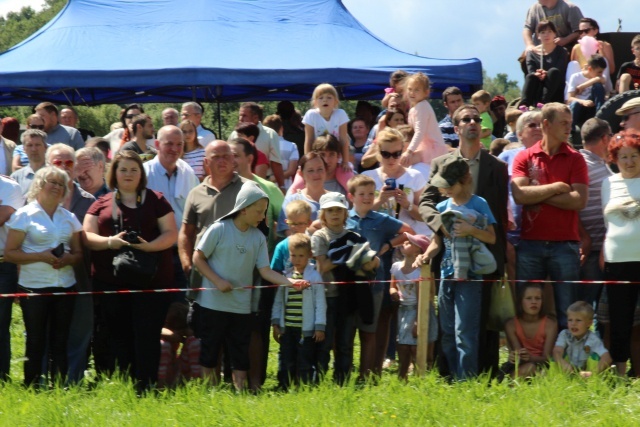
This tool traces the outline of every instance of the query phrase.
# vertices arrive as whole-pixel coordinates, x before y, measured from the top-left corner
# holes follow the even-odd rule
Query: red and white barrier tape
[[[26,292],[6,293],[0,294],[0,298],[17,298],[47,296],[64,296],[101,295],[129,294],[148,293],[171,293],[193,291],[218,291],[218,289],[204,288],[166,288],[164,289],[143,289],[139,290],[131,289],[124,289],[104,291],[71,291],[49,292]],[[571,281],[531,280],[511,280],[508,282],[519,283],[538,283],[542,284],[547,283],[580,284],[586,285],[595,284],[611,285],[626,284],[640,284],[640,282],[632,281],[591,281],[587,280]],[[325,285],[332,284],[342,286],[356,284],[369,284],[393,282],[390,280],[367,280],[363,281],[321,282],[313,282],[310,284],[321,284]],[[234,288],[234,290],[243,289],[241,290],[263,289],[283,287],[289,285],[261,285],[259,286],[247,286]],[[449,281],[462,282],[483,282],[494,283],[498,279],[445,279]],[[423,278],[412,280],[402,280],[403,283],[408,281],[419,282],[423,280]],[[440,279],[429,279],[433,281]]]

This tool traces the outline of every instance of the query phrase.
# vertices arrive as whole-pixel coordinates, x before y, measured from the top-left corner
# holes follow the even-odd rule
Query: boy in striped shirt
[[[310,287],[303,290],[298,290],[291,287],[279,287],[276,294],[272,312],[273,337],[280,345],[278,374],[279,386],[286,391],[292,382],[311,383],[317,375],[316,344],[321,342],[325,339],[326,311],[325,291],[321,276],[309,262],[312,257],[310,237],[302,233],[292,235],[288,239],[288,245],[292,267],[284,275],[289,278],[304,278],[311,283]]]

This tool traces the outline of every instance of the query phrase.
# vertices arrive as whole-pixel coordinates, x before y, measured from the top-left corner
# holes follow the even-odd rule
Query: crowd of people
[[[254,101],[240,104],[237,125],[226,141],[202,126],[203,106],[194,101],[162,111],[160,130],[139,103],[126,106],[109,134],[96,138],[90,130],[79,129],[76,110],[44,102],[36,106],[17,145],[10,138],[16,119],[3,118],[0,156],[0,202],[0,293],[28,293],[20,301],[26,332],[24,384],[35,387],[82,382],[91,358],[97,374],[127,373],[141,392],[157,387],[173,387],[191,378],[232,382],[237,389],[259,390],[266,378],[271,335],[279,346],[278,385],[283,389],[320,380],[332,367],[334,380],[341,385],[355,372],[353,356],[356,330],[360,342],[359,381],[378,376],[399,356],[399,377],[406,379],[416,359],[418,298],[430,300],[427,365],[458,381],[485,373],[529,377],[555,361],[564,371],[588,374],[604,371],[615,363],[618,375],[635,375],[640,368],[637,267],[640,257],[635,248],[640,187],[640,98],[631,99],[616,111],[623,131],[612,136],[610,124],[592,116],[612,90],[607,81],[616,70],[610,45],[600,41],[588,56],[581,41],[598,35],[597,23],[563,0],[541,0],[530,9],[524,29],[526,77],[520,109],[508,106],[504,97],[479,90],[465,103],[461,89],[449,86],[441,97],[448,114],[439,122],[430,103],[430,80],[424,73],[393,72],[379,109],[367,101],[358,102],[354,119],[341,109],[337,90],[327,82],[317,86],[304,115],[284,100],[269,117]],[[9,329],[13,298],[0,298],[0,379],[9,380],[11,353]],[[438,294],[419,296],[420,267],[429,262]],[[499,303],[514,307],[516,316],[491,325],[492,307]],[[618,90],[633,88],[633,63],[620,67]],[[507,279],[512,296],[497,302],[493,285]],[[510,358],[502,367],[498,363],[501,331],[505,334]],[[581,133],[584,148],[576,150],[569,139],[576,127]],[[640,58],[640,38],[635,37],[631,49]],[[569,59],[579,64],[576,72],[568,76]],[[626,283],[602,286],[602,280]],[[570,54],[564,47],[579,42]]]

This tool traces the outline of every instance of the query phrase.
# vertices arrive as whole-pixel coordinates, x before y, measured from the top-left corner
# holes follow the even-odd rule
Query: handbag
[[[141,289],[148,289],[152,288],[152,283],[158,269],[159,259],[159,254],[156,252],[147,252],[128,246],[122,246],[112,261],[114,277],[118,279],[126,287],[135,286]],[[112,217],[114,221],[114,228],[117,234],[124,230],[120,206],[120,201],[119,194],[115,191],[113,197]],[[137,207],[136,212],[138,234],[141,234],[140,208],[144,201],[146,193],[144,189],[138,196],[136,202]]]
[[[504,276],[503,279],[492,283],[490,307],[487,322],[487,329],[497,331],[503,331],[505,322],[515,316],[515,306],[509,281]]]

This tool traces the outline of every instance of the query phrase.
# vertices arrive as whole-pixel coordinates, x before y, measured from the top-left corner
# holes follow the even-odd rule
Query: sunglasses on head
[[[468,124],[469,123],[473,120],[474,122],[479,123],[481,122],[481,118],[479,116],[476,116],[472,117],[465,117],[460,119],[460,121]]]
[[[385,159],[393,158],[396,159],[400,158],[402,154],[402,150],[394,152],[392,152],[381,150],[380,152],[381,156]]]
[[[29,128],[32,129],[44,130],[44,125],[29,125]]]
[[[74,161],[72,160],[62,160],[56,159],[58,160],[54,160],[50,163],[53,163],[51,164],[57,167],[64,166],[68,168],[72,168],[74,165]]]

